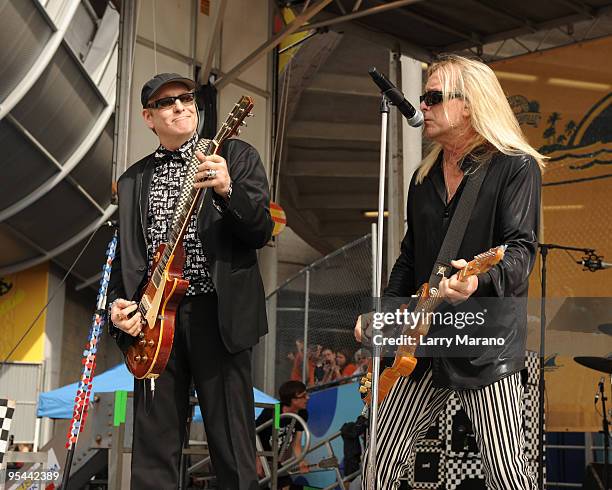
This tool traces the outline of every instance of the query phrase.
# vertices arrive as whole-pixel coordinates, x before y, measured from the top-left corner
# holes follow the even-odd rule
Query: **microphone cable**
[[[5,357],[0,366],[0,374],[11,357],[26,338],[36,323],[48,307],[66,281],[68,277],[88,247],[98,231],[104,226],[116,226],[116,221],[111,220],[103,223],[99,227],[95,229],[86,242],[60,282],[55,288],[46,304],[42,308],[28,327],[16,344]]]

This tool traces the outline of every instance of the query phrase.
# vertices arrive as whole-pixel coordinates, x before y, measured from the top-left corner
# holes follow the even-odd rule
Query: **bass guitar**
[[[417,292],[413,300],[405,308],[416,313],[419,320],[416,324],[407,326],[403,329],[402,334],[415,338],[414,345],[402,345],[398,347],[394,360],[393,365],[384,369],[379,378],[378,399],[379,404],[385,398],[399,378],[409,376],[414,370],[417,364],[415,353],[418,346],[418,339],[427,335],[429,328],[429,323],[423,320],[428,318],[428,314],[434,312],[444,299],[439,296],[437,288],[430,288],[428,283],[424,283]],[[458,279],[464,281],[470,276],[486,272],[503,259],[506,246],[498,246],[474,257],[458,274]],[[370,368],[367,374],[361,378],[359,390],[365,403],[370,405],[372,397],[372,373]]]
[[[166,366],[173,344],[175,319],[178,306],[188,287],[189,281],[183,278],[185,255],[182,242],[189,221],[200,199],[201,189],[194,189],[195,173],[200,162],[195,155],[196,150],[207,156],[217,153],[222,143],[238,132],[254,105],[251,97],[243,96],[236,104],[215,136],[212,140],[199,139],[191,157],[174,214],[168,241],[159,246],[154,256],[151,276],[144,289],[137,309],[146,323],[138,336],[134,338],[125,355],[125,362],[130,372],[138,379],[148,378],[155,379],[162,373]]]

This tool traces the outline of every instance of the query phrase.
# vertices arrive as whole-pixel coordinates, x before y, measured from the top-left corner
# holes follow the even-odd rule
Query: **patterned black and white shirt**
[[[149,279],[151,274],[153,257],[160,244],[167,241],[171,228],[173,214],[177,205],[182,183],[194,148],[199,136],[195,135],[175,151],[168,150],[161,144],[154,154],[155,165],[151,185],[147,218],[147,248]],[[189,280],[189,286],[185,295],[189,296],[212,292],[214,288],[203,245],[197,233],[196,212],[191,217],[184,235],[183,242],[185,253],[185,260],[183,277]]]

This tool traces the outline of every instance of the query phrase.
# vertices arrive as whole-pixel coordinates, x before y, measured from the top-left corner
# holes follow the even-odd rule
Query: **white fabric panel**
[[[194,11],[193,0],[140,0],[138,27],[138,35],[154,42],[154,28],[155,30],[156,43],[191,58],[191,43],[192,31],[191,27]]]
[[[227,73],[260,46],[267,41],[269,34],[269,17],[268,8],[269,2],[265,0],[230,0],[224,19],[222,37],[221,70]],[[239,76],[240,79],[267,91],[267,76],[268,72],[266,55]]]

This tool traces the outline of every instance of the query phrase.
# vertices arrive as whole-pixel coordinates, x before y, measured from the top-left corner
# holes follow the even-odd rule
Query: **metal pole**
[[[371,227],[371,243],[372,265],[372,298],[375,298],[377,294],[376,285],[377,284],[376,279],[376,270],[377,264],[376,260],[377,240],[377,224],[372,222]]]
[[[121,3],[119,41],[118,46],[118,66],[115,114],[114,138],[112,166],[112,181],[115,186],[119,176],[126,170],[127,165],[129,142],[129,124],[131,109],[131,91],[136,35],[136,28],[138,13],[138,0],[131,1],[123,0]],[[113,189],[113,197],[116,193],[116,189]]]
[[[310,269],[306,269],[306,274],[305,295],[304,318],[304,329],[303,352],[302,382],[306,385],[308,385],[308,340],[309,305],[310,279]]]
[[[319,28],[337,24],[357,19],[366,16],[378,14],[412,4],[422,0],[396,0],[396,1],[372,7],[367,9],[354,12],[353,13],[337,17],[327,20],[305,25],[297,30],[296,32],[301,32],[307,30]]]
[[[546,282],[547,278],[546,261],[548,253],[548,246],[540,246],[541,260],[541,321],[540,330],[539,375],[539,388],[538,445],[538,488],[544,488],[544,478],[545,448],[544,441],[545,437],[544,422],[545,384],[544,370],[545,364],[545,341],[546,317]]]
[[[376,311],[381,312],[382,255],[383,247],[383,238],[384,202],[386,150],[387,128],[389,105],[384,94],[381,99],[380,109],[381,117],[381,134],[380,157],[378,216],[376,258],[375,283],[375,291]],[[378,392],[381,348],[373,342],[372,373],[372,394],[370,408],[370,433],[366,477],[372,490],[376,488],[376,468],[377,434]]]
[[[215,82],[215,86],[220,90],[230,83],[253,64],[283,41],[287,37],[295,32],[303,26],[313,17],[326,7],[333,0],[321,0],[301,13],[289,24],[271,38],[256,49],[227,73]]]

